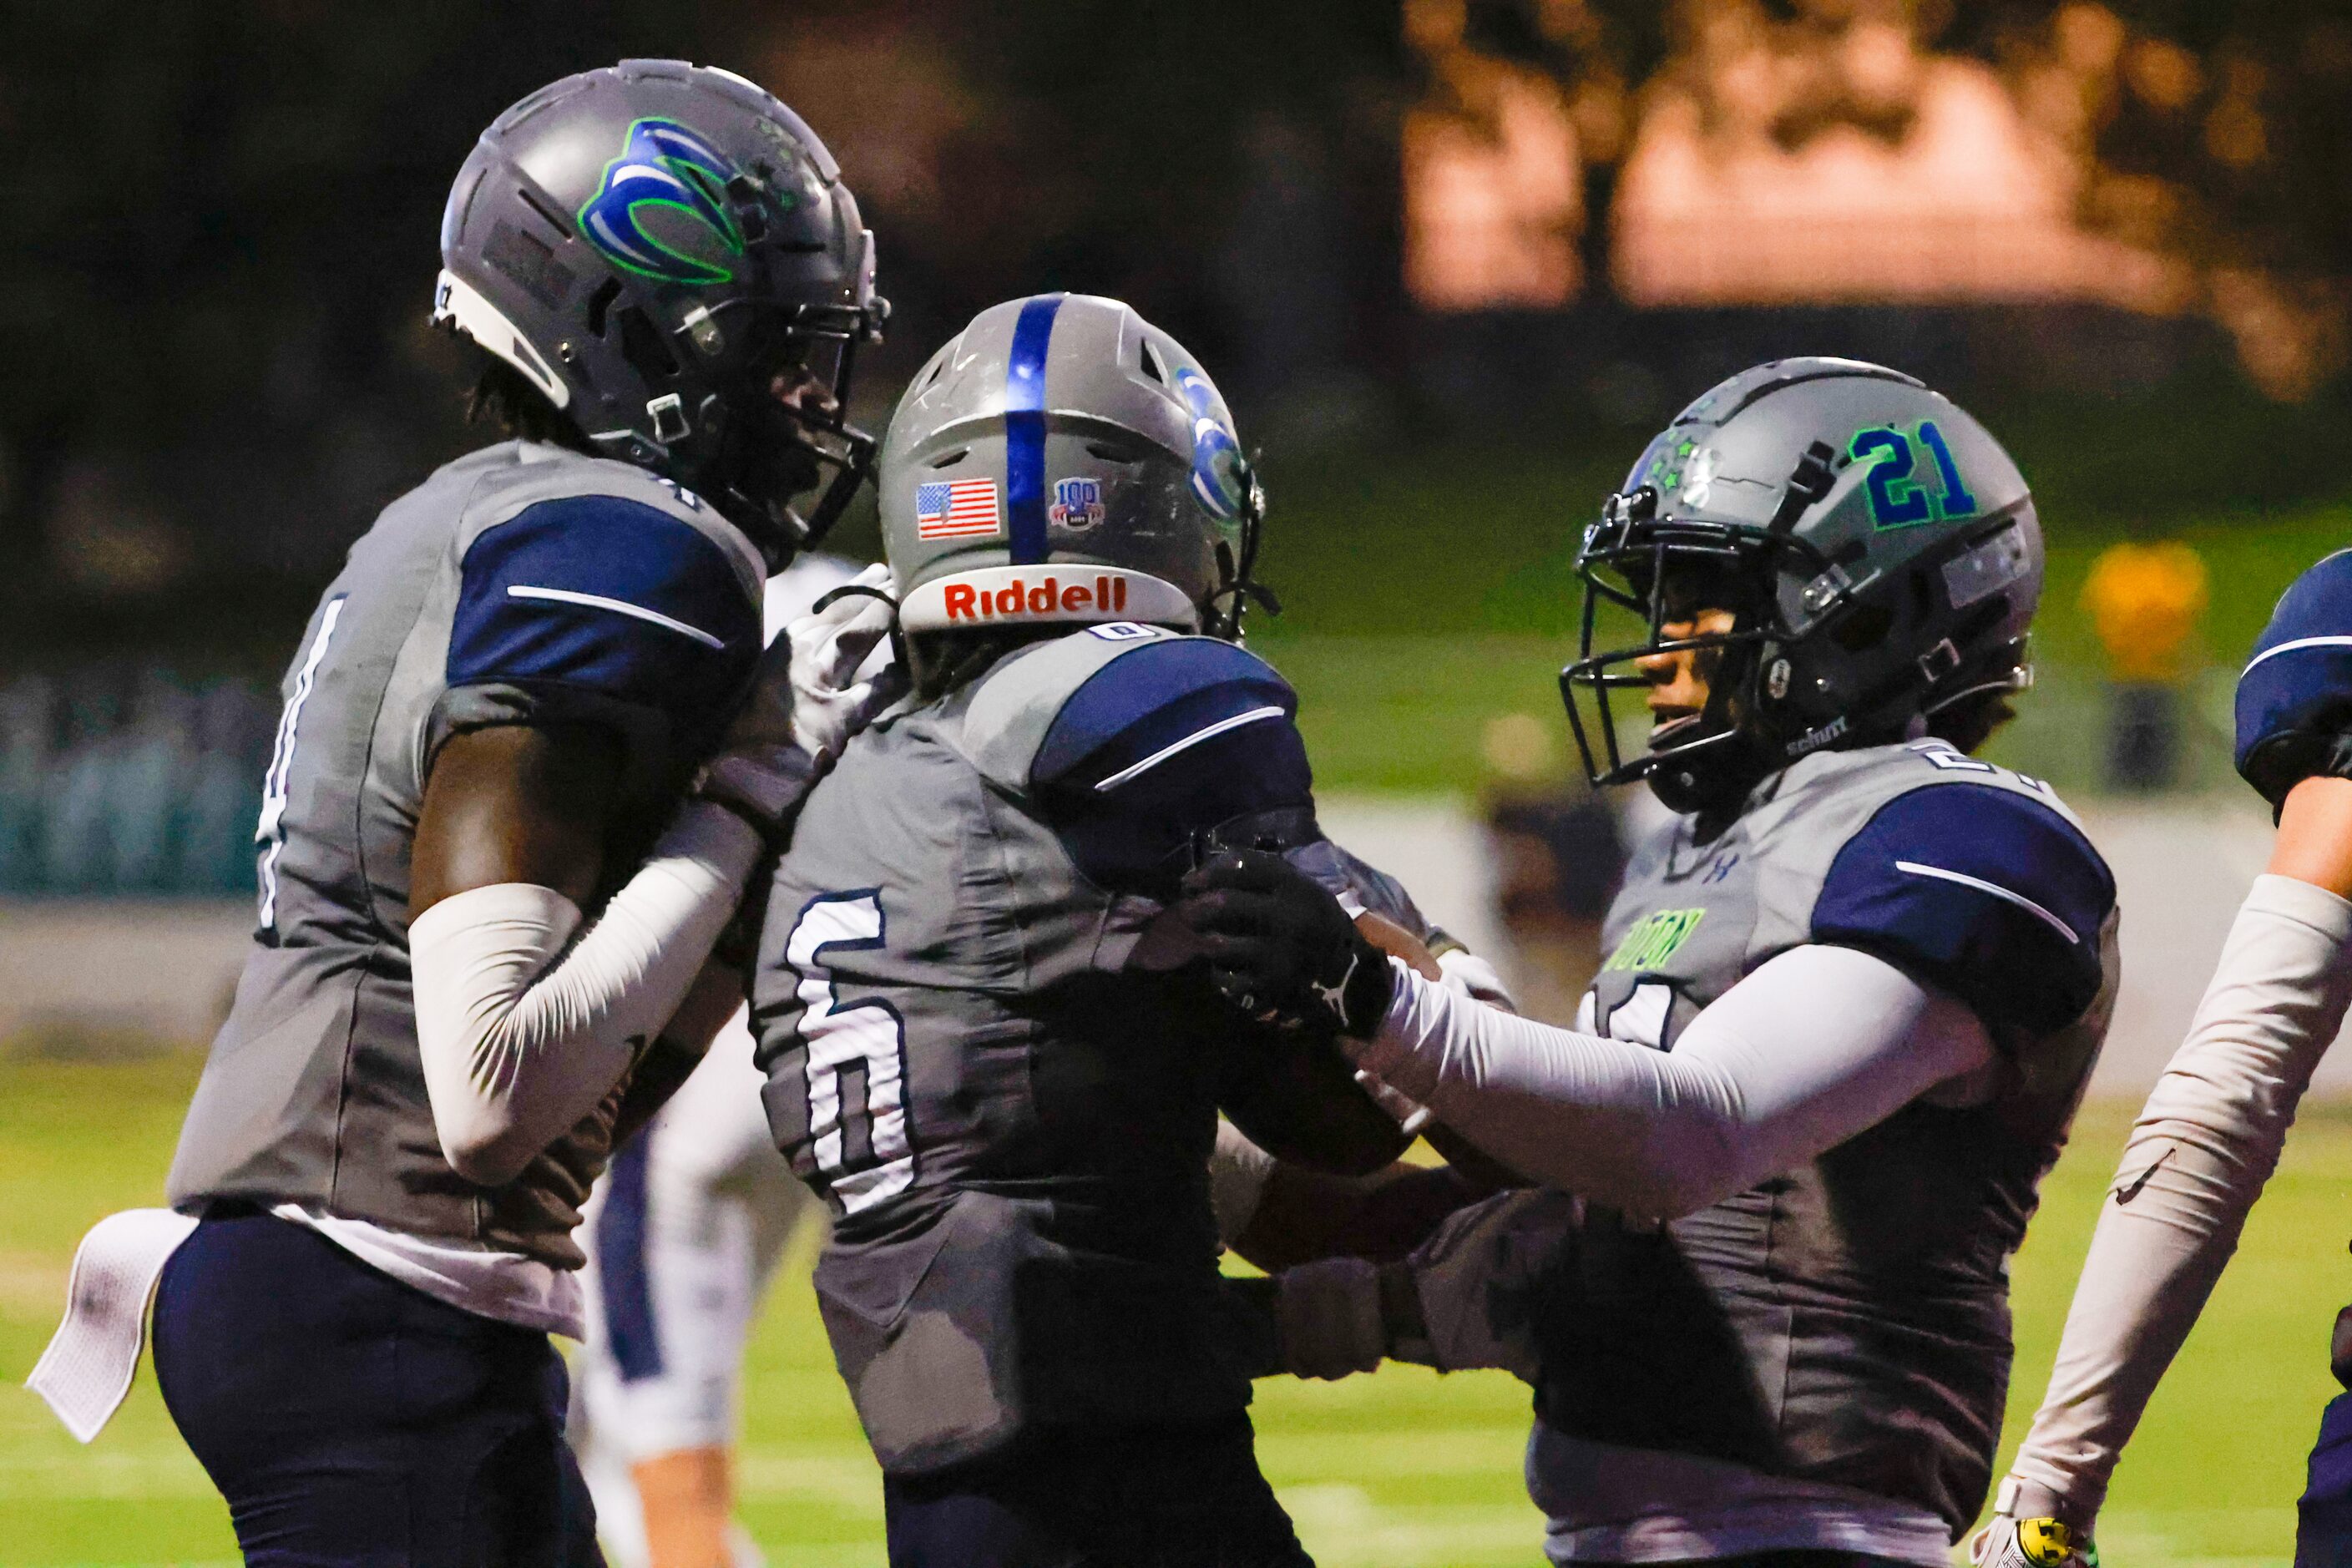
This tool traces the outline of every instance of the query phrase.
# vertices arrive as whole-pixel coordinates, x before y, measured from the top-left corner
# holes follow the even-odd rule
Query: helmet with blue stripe
[[[1129,620],[1237,638],[1259,534],[1264,499],[1221,394],[1193,354],[1121,301],[1087,295],[1048,293],[984,310],[918,372],[883,437],[878,482],[882,533],[908,634],[988,630]]]
[[[2237,684],[2235,761],[2240,773],[2277,809],[2296,784],[2312,776],[2352,777],[2352,550],[2330,554],[2303,574],[2284,594]]]

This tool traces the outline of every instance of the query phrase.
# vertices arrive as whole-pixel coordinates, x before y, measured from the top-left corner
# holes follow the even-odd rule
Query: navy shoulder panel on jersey
[[[2095,848],[2059,810],[2025,794],[1989,784],[1953,783],[1916,788],[1886,803],[1837,854],[1812,912],[1812,940],[1874,951],[1955,994],[1989,1023],[2042,1034],[2066,1026],[2089,1008],[2103,984],[2102,931],[2116,900],[2113,876]]]
[[[2338,552],[2308,569],[2283,595],[2239,680],[2236,692],[2236,763],[2241,773],[2276,807],[2295,784],[2316,773],[2338,772],[2352,754],[2343,742],[2352,731],[2352,552]]]
[[[1086,872],[1105,887],[1165,895],[1184,849],[1197,835],[1243,815],[1312,805],[1311,770],[1294,720],[1297,700],[1287,683],[1265,662],[1236,646],[1203,637],[1141,643],[1093,674],[1061,705],[1035,756],[1030,777],[1041,805]]]
[[[761,611],[723,548],[685,521],[642,502],[607,495],[581,495],[540,501],[476,538],[465,555],[446,661],[445,709],[452,728],[480,721],[584,721],[614,724],[637,742],[657,735],[670,763],[708,748],[739,700],[761,646]]]

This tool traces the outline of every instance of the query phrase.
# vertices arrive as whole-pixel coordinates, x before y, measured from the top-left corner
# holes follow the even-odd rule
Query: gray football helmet
[[[881,527],[906,633],[1130,620],[1238,638],[1244,601],[1265,595],[1251,581],[1264,500],[1222,396],[1192,354],[1118,300],[1053,293],[1003,303],[982,312],[919,370],[894,414],[882,444],[878,485]]]
[[[562,79],[515,104],[487,130],[459,172],[445,212],[434,320],[499,356],[578,424],[601,453],[656,471],[703,494],[778,559],[823,535],[871,467],[873,442],[844,419],[856,346],[877,338],[888,307],[874,291],[874,243],[829,152],[803,121],[771,94],[732,73],[669,60],[633,60]],[[805,521],[788,504],[819,480],[821,463],[835,468],[834,480]],[[778,379],[823,393],[787,402],[774,395]]]
[[[1864,362],[1807,357],[1767,363],[1727,380],[1689,405],[1654,440],[1584,537],[1578,567],[1585,586],[1580,658],[1561,672],[1561,691],[1589,775],[1597,785],[1645,778],[1668,806],[1687,811],[1729,804],[1769,773],[1811,752],[1902,741],[1963,698],[2029,687],[2028,635],[2043,579],[2043,543],[2027,483],[2003,448],[1968,414],[1911,377]],[[1611,694],[1648,685],[1634,661],[1683,649],[1714,650],[1706,710],[1654,732],[1645,755],[1621,756]],[[1730,631],[1669,641],[1662,628],[1700,606],[1734,611]],[[1639,615],[1648,635],[1621,647],[1595,647],[1622,618],[1610,605]]]

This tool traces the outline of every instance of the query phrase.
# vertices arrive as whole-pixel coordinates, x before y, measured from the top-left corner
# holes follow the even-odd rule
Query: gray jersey
[[[289,671],[258,834],[259,921],[231,1015],[217,1037],[184,1127],[168,1189],[173,1205],[194,1211],[215,1198],[290,1203],[420,1236],[472,1240],[567,1268],[582,1260],[570,1237],[583,1196],[607,1151],[614,1100],[497,1190],[469,1184],[446,1163],[429,1107],[416,1043],[406,941],[411,846],[435,750],[457,731],[509,723],[596,725],[610,733],[625,758],[623,817],[607,854],[608,881],[623,879],[739,700],[759,650],[762,564],[746,538],[696,498],[637,468],[543,446],[507,442],[450,463],[384,511],[321,598]]]
[[[946,699],[888,714],[856,740],[807,802],[771,890],[753,982],[753,1015],[778,1144],[837,1215],[814,1281],[837,1361],[878,1458],[893,1472],[917,1472],[988,1453],[1030,1426],[1200,1420],[1237,1411],[1248,1402],[1247,1352],[1221,1284],[1205,1172],[1234,1028],[1197,969],[1156,973],[1129,957],[1205,829],[1312,805],[1288,686],[1236,646],[1114,623],[1021,649]]]
[[[2006,1271],[2098,1052],[2117,971],[2113,881],[2103,861],[2046,785],[1927,742],[1808,757],[1768,783],[1725,832],[1702,843],[1681,817],[1637,849],[1603,933],[1610,949],[1580,1026],[1667,1051],[1695,1014],[1771,956],[1802,943],[1838,943],[1874,952],[1971,1005],[2000,1051],[2001,1085],[1989,1103],[1947,1107],[1924,1099],[1802,1167],[1660,1228],[1595,1208],[1549,1263],[1539,1293],[1538,1415],[1558,1437],[1535,1491],[1557,1522],[1604,1524],[1629,1506],[1610,1486],[1609,1446],[1728,1460],[1769,1476],[1843,1487],[1932,1511],[1959,1532],[1982,1505],[1999,1434],[2011,1352]]]

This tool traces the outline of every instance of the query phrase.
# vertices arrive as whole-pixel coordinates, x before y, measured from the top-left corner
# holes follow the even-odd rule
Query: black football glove
[[[1199,938],[1218,990],[1233,1005],[1254,1018],[1291,1026],[1328,1029],[1368,1038],[1377,1027],[1389,1005],[1393,982],[1385,955],[1361,934],[1334,896],[1276,853],[1245,849],[1217,853],[1183,878],[1177,912]]]

